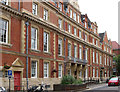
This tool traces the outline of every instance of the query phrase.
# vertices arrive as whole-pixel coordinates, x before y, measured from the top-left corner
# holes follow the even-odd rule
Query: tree
[[[118,76],[120,76],[120,55],[119,55],[115,57],[113,57],[113,61],[116,61],[116,71]]]

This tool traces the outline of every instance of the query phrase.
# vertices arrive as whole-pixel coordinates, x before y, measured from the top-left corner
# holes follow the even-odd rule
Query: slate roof
[[[99,33],[100,41],[101,42],[103,42],[104,34],[106,33]]]

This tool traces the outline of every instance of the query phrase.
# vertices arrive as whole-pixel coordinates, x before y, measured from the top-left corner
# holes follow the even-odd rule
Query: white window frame
[[[71,45],[72,44],[68,43],[68,55],[70,58],[71,54]]]
[[[106,51],[106,46],[104,46],[104,50]]]
[[[111,58],[110,60],[110,67],[111,65]]]
[[[48,10],[44,8],[44,19],[47,20],[48,20]]]
[[[37,50],[37,32],[38,32],[37,28],[32,27],[31,30],[31,49],[33,49]],[[32,37],[32,30],[34,30],[35,34],[34,36],[36,37]],[[32,40],[34,40],[34,47],[32,47],[33,45]]]
[[[98,47],[98,41],[96,39],[96,44]]]
[[[80,18],[78,14],[78,23],[80,23],[79,17]]]
[[[85,34],[85,41],[87,41],[87,34]]]
[[[109,65],[109,57],[107,57],[107,65]]]
[[[96,52],[96,62],[98,65],[98,52]]]
[[[37,4],[33,2],[32,9],[32,13],[35,15],[37,15],[37,11],[38,5]]]
[[[38,78],[37,77],[37,61],[32,60],[31,63],[31,78]],[[35,76],[34,77],[32,76],[34,70],[35,73]],[[34,64],[35,69],[33,70],[33,66],[32,63],[33,65],[33,61],[35,65]]]
[[[60,30],[61,28],[62,30],[62,19],[59,18],[58,22]]]
[[[107,72],[107,77],[109,77],[109,69]]]
[[[78,46],[74,45],[74,58],[77,58],[77,47]]]
[[[82,59],[82,49],[83,48],[79,47],[79,59]]]
[[[76,14],[77,13],[73,12],[73,18],[76,22]]]
[[[48,78],[49,76],[49,63],[48,62],[44,62],[44,67],[43,65],[44,70],[43,68],[44,72],[44,78]],[[46,69],[46,73],[45,71]],[[45,68],[45,66],[46,66],[46,67]]]
[[[44,33],[44,45],[43,43],[44,47],[43,50],[44,48],[44,52],[48,52],[48,47],[49,43],[48,38],[49,40],[49,33],[45,32]],[[45,48],[45,44],[47,44],[46,47],[46,51]],[[46,39],[46,37],[47,37],[47,38]]]
[[[96,35],[96,27],[94,25],[94,32]]]
[[[93,49],[93,63],[95,63],[95,51]]]
[[[77,36],[77,30],[74,26],[74,35]]]
[[[0,19],[0,22],[1,22],[0,31],[1,32],[0,34],[3,34],[3,32],[5,33],[6,32],[6,34],[4,34],[3,38],[1,37],[2,35],[0,36],[0,43],[6,43],[7,44],[8,43],[8,21],[3,19]],[[6,35],[6,38],[4,38],[5,35]],[[6,41],[2,41],[2,39]],[[4,31],[3,31],[4,30]]]
[[[108,46],[107,48],[107,53],[108,51]]]
[[[105,63],[106,66],[106,56],[104,57]]]
[[[85,21],[85,28],[87,28],[87,23]]]
[[[58,40],[58,55],[61,56],[62,56],[62,39],[60,37]],[[59,49],[60,49],[60,50],[59,51]]]
[[[72,18],[72,9],[70,9],[70,18]]]
[[[79,38],[82,38],[81,31],[80,29],[79,32]]]
[[[98,68],[96,71],[97,77],[98,79]]]
[[[86,47],[85,52],[85,60],[88,60],[88,49]]]
[[[71,26],[72,25],[68,24],[68,31],[70,34],[71,30]]]
[[[58,78],[62,78],[62,64],[59,64],[58,67]]]

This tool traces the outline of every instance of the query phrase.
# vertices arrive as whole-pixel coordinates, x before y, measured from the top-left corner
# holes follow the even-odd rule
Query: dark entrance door
[[[20,90],[20,73],[22,72],[16,71],[14,73],[14,90]]]

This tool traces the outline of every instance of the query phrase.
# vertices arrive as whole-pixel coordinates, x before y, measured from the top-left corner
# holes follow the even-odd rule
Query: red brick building
[[[120,55],[120,46],[116,41],[112,41],[112,45],[113,55],[114,57]],[[116,61],[113,60],[113,74],[117,75],[116,74]]]
[[[120,55],[120,46],[116,41],[112,41],[112,44],[113,54],[118,55]]]
[[[79,10],[79,6],[77,0],[75,2],[72,0],[66,3],[61,1],[56,3],[54,0],[50,0],[49,2],[41,2],[36,0],[32,0],[28,2],[23,2],[22,0],[15,2],[7,2],[6,0],[2,0],[1,6],[1,10],[0,22],[2,26],[0,26],[0,57],[1,55],[0,71],[1,75],[0,80],[2,84],[0,84],[8,88],[8,84],[7,71],[12,70],[13,74],[13,78],[11,80],[11,89],[15,89],[16,86],[26,86],[26,58],[28,55],[28,85],[35,85],[40,84],[43,82],[47,84],[51,85],[50,89],[54,88],[51,86],[54,84],[60,83],[61,78],[65,75],[71,75],[78,79],[81,78],[84,80],[88,80],[93,79],[91,80],[101,79],[105,80],[107,78],[112,74],[112,45],[111,41],[107,37],[107,32],[98,34],[98,27],[96,21],[95,23],[91,22],[87,15],[88,14],[82,15]],[[26,54],[26,28],[27,30],[26,22],[29,22],[28,31],[29,31],[28,36],[28,54]],[[9,69],[5,67],[10,67]]]

